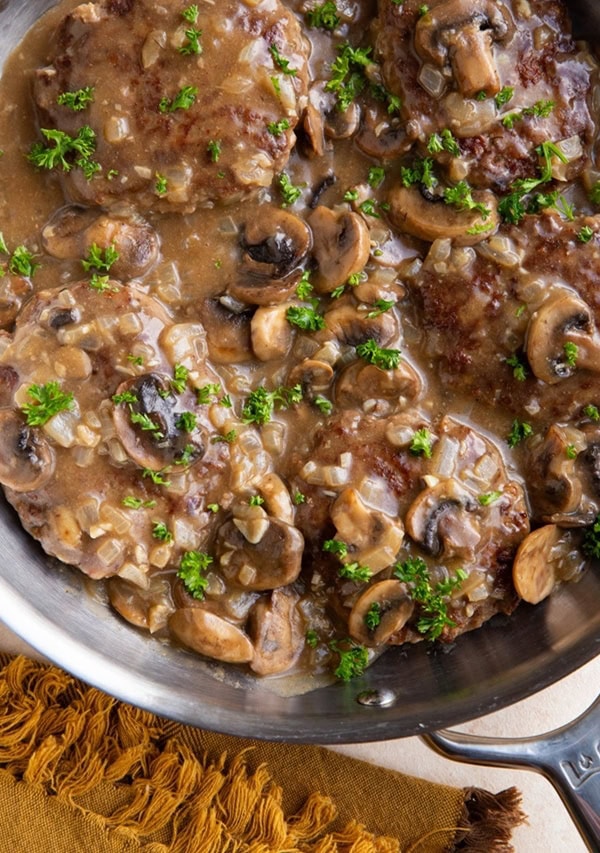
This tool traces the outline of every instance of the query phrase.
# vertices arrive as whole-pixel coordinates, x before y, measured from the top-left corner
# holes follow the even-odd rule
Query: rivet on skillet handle
[[[513,739],[499,739],[478,737],[447,730],[436,732],[423,736],[428,745],[443,755],[460,761],[508,767],[521,766],[540,772],[553,784],[569,811],[590,850],[600,852],[600,696],[594,704],[572,723],[536,737]]]

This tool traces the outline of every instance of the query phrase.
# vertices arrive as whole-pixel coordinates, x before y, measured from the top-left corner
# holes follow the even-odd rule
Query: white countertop
[[[534,772],[483,767],[456,763],[434,753],[419,737],[398,740],[340,746],[334,747],[337,751],[386,767],[433,781],[461,787],[476,786],[495,792],[514,785],[523,792],[523,809],[529,815],[528,824],[515,831],[513,841],[517,853],[583,853],[587,850],[562,803],[549,782]],[[570,676],[530,698],[505,709],[460,727],[461,731],[500,737],[520,737],[537,734],[564,725],[584,711],[596,698],[600,689],[600,656]],[[38,654],[0,622],[0,649],[7,652],[28,654],[39,658]]]

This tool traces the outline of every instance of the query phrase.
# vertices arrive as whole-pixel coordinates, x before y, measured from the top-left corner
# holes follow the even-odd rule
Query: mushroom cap
[[[318,265],[314,278],[315,289],[320,293],[329,293],[339,286],[346,283],[351,275],[362,271],[369,258],[370,252],[370,238],[368,228],[364,221],[357,213],[349,211],[336,212],[320,204],[310,214],[308,221],[313,233],[313,253]]]
[[[472,28],[487,32],[491,30],[493,41],[507,41],[513,34],[515,27],[509,12],[504,3],[491,0],[446,0],[433,5],[417,22],[414,41],[416,51],[421,58],[428,60],[439,66],[448,64],[452,49],[463,30]]]
[[[48,482],[53,475],[55,466],[55,452],[40,430],[28,426],[19,415],[10,410],[1,410],[0,415],[0,483],[16,492],[29,492],[40,488]]]
[[[343,370],[337,380],[335,392],[337,402],[346,407],[363,404],[367,400],[375,398],[381,398],[397,404],[398,409],[416,401],[423,391],[423,383],[419,374],[411,364],[403,359],[396,369],[383,371],[374,365],[366,364],[361,360],[352,363]]]
[[[200,308],[200,314],[206,333],[208,352],[211,360],[218,364],[229,364],[250,361],[253,357],[253,353],[251,341],[251,322],[253,311],[248,309],[237,313],[229,309],[218,299],[210,298],[202,301]]]
[[[469,514],[477,509],[477,504],[472,495],[454,478],[440,481],[435,485],[424,489],[410,506],[405,519],[406,530],[413,540],[421,544],[427,551],[435,556],[443,555],[448,556],[471,556],[481,538],[481,533],[475,517],[471,521]]]
[[[252,660],[254,651],[251,641],[241,629],[224,619],[200,607],[178,609],[169,617],[168,625],[171,635],[189,648],[210,658],[231,663],[246,663]]]
[[[573,293],[568,292],[545,301],[532,316],[527,329],[526,346],[527,357],[535,376],[548,384],[555,384],[572,375],[578,367],[586,367],[600,371],[600,338],[597,334],[591,310],[586,303]],[[577,346],[577,356],[575,364],[568,363],[564,347],[569,341]]]
[[[252,670],[260,675],[270,675],[285,672],[293,666],[302,652],[304,645],[303,619],[297,606],[299,595],[288,588],[274,589],[269,600],[261,598],[253,608],[249,616],[248,631],[254,645],[254,655],[250,665]]]
[[[377,646],[386,643],[389,638],[404,627],[413,614],[414,608],[414,603],[409,594],[405,585],[400,581],[391,579],[374,583],[365,590],[356,601],[348,619],[348,629],[351,637],[366,646]],[[380,620],[378,625],[372,630],[368,628],[365,620],[370,609],[374,604],[379,605]]]
[[[368,317],[366,312],[359,312],[355,304],[348,300],[335,305],[324,314],[326,330],[322,333],[323,337],[332,335],[343,343],[355,347],[371,339],[375,341],[379,346],[384,347],[396,339],[399,331],[397,319],[395,313],[388,311],[382,313],[375,317]]]
[[[127,453],[140,467],[158,471],[173,463],[185,468],[181,461],[184,451],[189,459],[186,465],[199,461],[204,455],[206,448],[206,438],[205,431],[196,426],[191,433],[177,427],[178,414],[193,407],[193,403],[186,407],[184,401],[191,402],[191,394],[173,396],[169,391],[170,377],[152,373],[126,380],[119,386],[116,393],[132,392],[136,397],[138,402],[114,405],[113,419],[117,433]],[[132,417],[136,415],[147,416],[158,430],[149,430],[133,422]]]
[[[499,225],[496,196],[488,191],[476,191],[472,194],[475,202],[484,204],[490,212],[485,220],[478,210],[462,210],[444,202],[441,198],[435,201],[427,200],[419,189],[396,185],[389,193],[388,200],[390,207],[388,214],[392,226],[400,231],[430,242],[440,238],[450,238],[456,246],[470,246],[481,242],[494,234]]]
[[[537,604],[550,594],[556,583],[552,553],[560,538],[560,530],[556,524],[549,524],[532,531],[521,543],[517,551],[513,566],[513,582],[518,595],[525,601],[532,604]]]
[[[303,536],[298,529],[276,518],[268,518],[266,528],[256,543],[250,543],[232,519],[224,523],[218,531],[216,550],[222,574],[230,581],[248,589],[261,591],[280,587],[295,582],[300,572],[304,541]]]

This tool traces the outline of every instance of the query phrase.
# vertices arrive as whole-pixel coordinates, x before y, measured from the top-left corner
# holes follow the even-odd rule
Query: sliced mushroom
[[[293,386],[297,384],[301,384],[304,396],[312,394],[315,395],[327,390],[330,385],[334,375],[333,367],[329,363],[316,359],[306,359],[293,367],[288,376],[288,385]]]
[[[0,483],[16,492],[29,492],[43,487],[53,475],[55,467],[55,452],[40,431],[27,425],[15,412],[5,410],[0,412]]]
[[[531,472],[528,480],[534,511],[545,517],[556,513],[567,514],[581,509],[583,487],[581,478],[577,471],[577,455],[586,448],[587,444],[584,434],[571,426],[552,424],[542,441],[535,442],[530,446]],[[573,457],[569,452],[570,448],[575,452]]]
[[[390,159],[395,159],[407,153],[414,142],[406,136],[406,125],[395,119],[391,120],[388,114],[378,106],[367,109],[360,130],[356,136],[356,144],[364,153],[372,157],[383,160]]]
[[[410,597],[404,584],[397,580],[384,580],[369,586],[358,598],[353,607],[348,620],[348,628],[350,636],[358,642],[370,647],[382,645],[393,635],[404,628],[414,611],[414,602]],[[367,615],[375,609],[380,622],[373,628],[369,628],[367,622]]]
[[[382,313],[375,317],[368,317],[367,312],[359,312],[353,302],[347,301],[330,308],[324,315],[326,330],[342,343],[355,347],[373,338],[380,347],[385,347],[398,337],[398,323],[395,313],[388,311]]]
[[[149,579],[148,588],[144,589],[120,577],[111,577],[107,583],[108,595],[112,607],[128,622],[138,627],[148,629],[152,634],[165,628],[169,617],[174,610],[169,593],[169,583],[165,578],[156,577]]]
[[[229,310],[217,299],[204,299],[200,307],[200,315],[206,331],[208,352],[212,361],[218,364],[229,364],[250,361],[253,357],[253,353],[251,341],[251,328],[252,310],[246,310],[239,312]]]
[[[304,541],[302,535],[298,529],[275,518],[269,518],[265,532],[255,544],[250,543],[233,521],[226,522],[218,531],[216,550],[221,570],[226,579],[250,590],[265,590],[287,585],[295,581],[300,572]]]
[[[335,107],[328,111],[325,117],[325,134],[327,138],[338,140],[349,138],[354,135],[358,128],[360,123],[360,107],[356,102],[352,102],[346,110],[341,111]]]
[[[404,538],[404,530],[401,520],[366,505],[354,488],[346,488],[341,493],[331,508],[331,518],[336,528],[338,538],[348,545],[350,558],[368,566],[374,574],[393,564]]]
[[[532,315],[527,332],[526,349],[529,362],[536,377],[549,384],[554,384],[570,376],[578,369],[583,368],[600,373],[600,336],[597,331],[591,311],[587,304],[574,294],[567,293],[548,300]],[[568,357],[571,346],[572,357]]]
[[[232,663],[246,663],[252,660],[254,651],[251,641],[242,630],[226,620],[200,607],[178,609],[169,617],[168,625],[171,635],[189,648],[212,659]]]
[[[313,251],[318,267],[313,280],[315,288],[319,293],[329,293],[339,286],[346,283],[350,276],[362,271],[368,260],[370,252],[370,238],[368,228],[360,215],[348,211],[336,212],[319,204],[309,216],[309,224],[313,232],[314,247]]]
[[[345,407],[351,407],[364,404],[367,400],[384,399],[393,404],[392,408],[403,407],[416,401],[423,391],[423,384],[420,376],[412,365],[403,359],[396,369],[384,371],[373,365],[365,364],[362,360],[352,363],[342,371],[336,383],[335,395],[337,403]]]
[[[421,58],[441,68],[450,66],[460,91],[465,98],[472,98],[481,90],[489,96],[495,95],[501,88],[492,46],[494,42],[506,43],[514,32],[514,24],[507,8],[503,3],[492,0],[447,0],[430,9],[418,20],[415,31],[415,49]]]
[[[550,594],[556,583],[555,563],[556,557],[556,550],[560,537],[560,530],[556,524],[550,524],[532,531],[522,542],[517,551],[513,566],[513,582],[518,595],[525,601],[532,604],[537,604]]]
[[[115,404],[113,415],[116,430],[125,450],[132,460],[142,467],[157,471],[171,464],[177,464],[182,468],[203,458],[206,448],[206,437],[203,430],[196,426],[191,432],[179,429],[177,422],[182,410],[175,408],[181,405],[183,399],[170,393],[169,378],[155,374],[144,374],[121,384],[117,389],[117,395],[131,394],[131,400]]]
[[[450,238],[456,246],[467,246],[474,245],[492,236],[498,228],[499,220],[497,209],[497,201],[493,193],[486,191],[474,191],[472,195],[475,202],[484,205],[489,212],[485,217],[479,210],[460,209],[444,202],[441,197],[430,201],[418,189],[396,186],[390,192],[388,198],[390,206],[388,216],[392,226],[400,231],[430,242],[440,238]]]
[[[312,247],[312,236],[309,228],[303,220],[288,211],[264,205],[255,210],[254,216],[248,219],[244,228],[241,244],[244,251],[240,275],[228,288],[229,294],[247,304],[264,305],[286,301],[292,293],[300,275],[300,266]]]
[[[288,305],[260,306],[254,314],[251,321],[251,340],[254,353],[260,361],[268,361],[285,358],[291,347],[294,335],[293,329],[287,319]]]
[[[0,329],[11,329],[24,301],[32,290],[32,285],[29,280],[20,276],[8,275],[4,275],[0,277]]]
[[[434,556],[457,557],[472,556],[481,538],[481,532],[475,512],[478,506],[471,493],[464,489],[456,479],[447,479],[425,489],[420,493],[407,512],[405,520],[406,529],[411,538]]]
[[[262,599],[257,602],[250,614],[247,630],[254,644],[254,655],[250,665],[251,669],[259,675],[271,675],[288,671],[296,662],[304,647],[303,619],[297,606],[299,599],[299,595],[290,589],[274,589],[269,600]]]
[[[45,226],[42,232],[42,240],[45,250],[54,257],[61,259],[82,259],[86,257],[91,245],[95,244],[103,249],[113,245],[119,256],[111,267],[111,275],[118,279],[125,280],[141,276],[150,270],[157,261],[159,253],[159,242],[157,234],[151,226],[135,212],[128,210],[121,213],[112,210],[110,214],[102,214],[98,216],[97,211],[76,206],[69,206],[60,209]]]

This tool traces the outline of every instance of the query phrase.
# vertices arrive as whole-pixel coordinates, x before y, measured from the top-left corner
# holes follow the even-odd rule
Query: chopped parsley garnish
[[[186,590],[191,596],[199,600],[203,599],[206,590],[208,586],[208,580],[204,574],[209,567],[213,562],[213,558],[207,554],[199,551],[192,550],[184,553],[181,559],[177,576],[181,579]]]
[[[343,200],[347,202],[353,202],[358,200],[359,195],[357,189],[351,189],[346,191],[344,195]]]
[[[577,234],[578,241],[585,243],[589,242],[593,238],[595,231],[589,226],[583,226]]]
[[[271,54],[275,65],[278,68],[286,75],[291,76],[297,76],[297,70],[290,67],[288,60],[282,57],[276,44],[272,44],[269,48]]]
[[[324,540],[322,548],[323,551],[336,555],[342,561],[348,554],[348,546],[343,541],[335,539]]]
[[[519,443],[533,434],[533,430],[530,424],[514,419],[511,430],[507,438],[507,442],[510,448],[516,447]]]
[[[181,14],[184,20],[192,24],[196,23],[199,15],[199,8],[197,4],[186,7]]]
[[[488,506],[496,502],[501,496],[503,492],[497,491],[491,491],[491,492],[479,495],[478,497],[478,501],[481,506]]]
[[[309,301],[313,290],[313,286],[310,282],[310,271],[306,270],[305,269],[296,288],[296,294],[298,298],[304,301]]]
[[[10,254],[10,252],[5,241],[5,240],[4,236],[2,232],[0,232],[0,253],[5,254]]]
[[[277,137],[283,134],[290,126],[289,120],[287,118],[283,118],[278,121],[272,122],[267,125],[267,129],[272,135]]]
[[[302,493],[299,491],[297,491],[293,494],[292,498],[295,505],[298,506],[306,502],[306,496]]]
[[[87,125],[79,129],[75,138],[62,131],[42,128],[41,133],[45,138],[48,144],[40,142],[34,144],[26,158],[36,167],[50,170],[61,167],[64,172],[70,172],[74,165],[80,167],[88,178],[99,169],[99,165],[90,159],[96,148],[96,133]]]
[[[434,154],[446,151],[455,157],[459,157],[461,152],[458,144],[450,129],[444,128],[440,134],[436,133],[431,134],[428,141],[427,146],[429,153]]]
[[[288,207],[295,203],[302,196],[302,186],[297,186],[293,185],[289,176],[284,172],[279,175],[278,182],[282,200],[282,207]]]
[[[313,401],[314,405],[319,409],[322,414],[328,416],[332,413],[333,409],[333,405],[331,401],[322,395],[318,394],[320,395],[316,395]]]
[[[447,608],[447,600],[455,590],[459,589],[468,574],[463,569],[457,569],[454,576],[433,586],[427,565],[420,557],[408,559],[395,565],[393,575],[407,585],[412,599],[420,605],[420,613],[417,623],[417,630],[430,640],[434,640],[438,638],[446,627],[455,627],[453,620],[449,618]]]
[[[569,444],[566,448],[566,454],[567,458],[572,460],[577,458],[578,452],[574,444]]]
[[[360,211],[366,215],[376,218],[379,218],[379,214],[376,209],[377,202],[373,199],[366,199],[360,203],[359,207]]]
[[[281,85],[280,80],[278,77],[274,76],[269,78],[270,79],[276,94],[279,96],[281,95]]]
[[[289,323],[305,331],[311,331],[315,332],[325,328],[325,321],[322,315],[317,313],[314,308],[306,306],[290,306],[286,312],[286,317]]]
[[[64,92],[58,95],[57,102],[59,105],[67,107],[76,112],[86,109],[94,99],[94,87],[83,87],[79,90],[68,92]]]
[[[185,30],[185,35],[187,40],[178,50],[179,53],[183,55],[200,55],[203,50],[199,40],[204,32],[193,27]]]
[[[215,383],[211,383],[196,389],[196,397],[198,405],[206,405],[210,403],[213,397],[218,396],[221,392],[221,386]]]
[[[119,259],[119,253],[116,251],[114,243],[104,249],[93,243],[89,248],[87,257],[81,261],[84,271],[88,272],[92,269],[102,272],[109,272],[114,263]]]
[[[41,385],[34,384],[27,389],[27,393],[33,402],[24,404],[21,409],[29,426],[42,426],[54,416],[63,411],[71,411],[74,406],[74,396],[72,392],[64,393],[57,381],[51,381]]]
[[[172,484],[169,480],[165,479],[163,475],[167,473],[169,469],[167,468],[157,471],[148,468],[144,468],[142,471],[143,478],[150,478],[155,485],[163,485],[168,487]]]
[[[262,506],[265,502],[265,500],[262,496],[258,495],[254,495],[252,496],[251,496],[248,502],[250,506]]]
[[[514,88],[509,86],[505,86],[494,96],[494,100],[497,108],[500,108],[505,105],[513,98],[514,94]]]
[[[115,405],[124,404],[134,404],[138,402],[138,398],[134,391],[127,390],[126,391],[112,396],[112,400]]]
[[[575,367],[577,362],[579,347],[571,341],[568,341],[564,344],[563,349],[565,356],[565,361],[568,367]]]
[[[207,150],[210,156],[211,162],[216,163],[218,162],[221,154],[221,140],[210,140],[207,146]]]
[[[475,99],[480,102],[485,100],[487,99],[487,95],[485,91],[481,90],[475,95]]]
[[[127,496],[122,499],[121,503],[124,507],[137,510],[143,508],[154,508],[156,505],[156,500],[143,500],[139,498],[132,496]]]
[[[127,355],[127,360],[131,363],[136,365],[137,366],[143,366],[144,362],[144,360],[142,356],[138,356],[131,354]]]
[[[187,444],[181,452],[178,457],[175,461],[175,464],[179,466],[188,466],[194,459],[195,454],[196,456],[197,448],[192,444]]]
[[[589,199],[592,203],[596,205],[600,205],[600,181],[596,181],[591,188],[588,194]]]
[[[175,363],[173,371],[173,379],[171,379],[170,384],[171,388],[178,394],[182,394],[186,387],[189,371],[183,364]]]
[[[309,629],[306,631],[305,638],[306,644],[311,648],[316,648],[319,640],[317,632],[313,629]]]
[[[219,511],[220,507],[218,503],[210,503],[212,504],[207,504],[207,509],[214,514],[215,514]]]
[[[383,370],[391,370],[397,368],[401,359],[401,354],[399,349],[387,349],[379,347],[375,340],[371,338],[356,347],[356,351],[357,355],[367,362],[374,365]]]
[[[377,317],[391,309],[395,304],[395,300],[387,300],[382,298],[378,298],[373,304],[373,308],[366,314],[367,319],[372,319]]]
[[[314,7],[305,13],[305,18],[309,26],[333,31],[339,24],[341,20],[337,14],[337,8],[334,0],[327,0],[322,4]]]
[[[421,455],[427,458],[431,458],[432,454],[432,446],[433,436],[426,428],[422,428],[414,432],[410,446],[410,452],[414,455]]]
[[[584,407],[583,412],[586,417],[595,422],[600,421],[600,411],[596,405],[589,404]]]
[[[585,555],[589,557],[600,558],[600,515],[598,515],[594,523],[589,527],[585,531],[582,544],[582,550]]]
[[[420,183],[428,189],[432,189],[437,186],[438,181],[433,173],[434,161],[430,158],[416,158],[413,163],[412,167],[401,167],[401,177],[402,183],[405,187],[409,187],[415,184]]]
[[[381,621],[381,606],[378,601],[373,601],[364,617],[365,624],[369,631],[374,631],[379,625]]]
[[[185,432],[190,433],[197,427],[197,417],[195,413],[186,410],[179,415],[176,421],[176,427]]]
[[[100,275],[97,273],[93,273],[88,283],[91,288],[97,291],[102,293],[112,289],[117,290],[117,288],[112,288],[112,285],[110,283],[110,279],[108,275]]]
[[[343,294],[345,290],[345,285],[341,285],[333,289],[329,294],[332,299],[336,299],[340,298]]]
[[[357,561],[351,563],[343,564],[338,570],[338,575],[340,578],[349,580],[358,583],[364,583],[370,580],[372,576],[372,572],[369,567],[360,565]]]
[[[172,100],[165,96],[159,101],[159,111],[164,114],[174,112],[177,110],[188,110],[195,103],[198,93],[198,88],[194,86],[183,86]]]
[[[518,112],[507,115],[502,118],[502,124],[509,129],[513,129],[515,123],[522,120],[526,117],[533,117],[544,118],[548,117],[555,107],[555,102],[550,100],[539,100],[530,107],[526,107]]]
[[[364,271],[360,271],[352,274],[348,277],[347,282],[348,286],[354,287],[358,286],[361,282],[366,280],[367,276]]]
[[[168,529],[167,525],[163,522],[154,522],[152,533],[152,537],[164,542],[173,542],[173,535]]]
[[[343,681],[349,681],[353,678],[362,675],[368,663],[368,652],[366,648],[348,639],[343,641],[343,646],[337,641],[330,642],[330,649],[339,655],[339,662],[334,671],[334,675],[339,679]]]
[[[235,429],[231,429],[231,430],[224,434],[217,434],[211,437],[211,444],[224,443],[231,444],[236,440],[237,436],[237,432]]]
[[[446,203],[452,205],[460,210],[473,210],[478,212],[485,221],[491,213],[491,210],[482,203],[475,202],[472,195],[472,191],[468,184],[464,181],[459,181],[455,186],[445,188],[443,196]]]
[[[290,388],[281,386],[273,391],[268,391],[263,385],[250,393],[242,410],[242,420],[246,423],[264,424],[270,421],[276,407],[287,408],[302,401],[302,386],[298,384]]]
[[[550,182],[552,178],[552,156],[556,157],[563,163],[568,163],[567,158],[556,144],[550,141],[546,141],[536,148],[536,152],[543,158],[543,164],[540,170],[540,176],[536,178],[517,179],[511,186],[511,192],[499,202],[498,210],[503,219],[513,224],[518,224],[529,210],[525,208],[524,197],[535,190],[541,185]],[[556,203],[559,194],[545,195],[539,194],[534,198],[532,212],[537,212],[538,204],[549,206]]]
[[[368,184],[374,189],[376,189],[381,186],[385,179],[385,168],[378,166],[372,166],[369,170],[367,180]]]
[[[429,11],[429,6],[425,4],[421,4],[418,8],[417,12],[419,17],[424,17]]]
[[[521,382],[525,381],[527,374],[527,369],[516,353],[504,359],[507,365],[513,368],[513,374],[514,378]]]
[[[151,432],[154,440],[161,441],[165,437],[159,425],[154,422],[148,414],[137,412],[131,409],[130,412],[130,419],[132,424],[140,426],[143,431]]]
[[[155,191],[157,195],[161,196],[166,194],[168,190],[168,183],[167,178],[159,173],[155,173]]]
[[[26,277],[32,277],[36,270],[40,268],[40,264],[34,263],[33,260],[34,255],[23,245],[16,247],[8,263],[8,269],[11,274]],[[8,253],[4,244],[1,251]]]
[[[331,78],[325,85],[326,91],[333,92],[336,96],[338,109],[343,112],[347,110],[350,105],[363,90],[366,84],[364,68],[372,63],[370,56],[371,48],[354,48],[347,42],[338,47],[338,55],[331,66]]]

